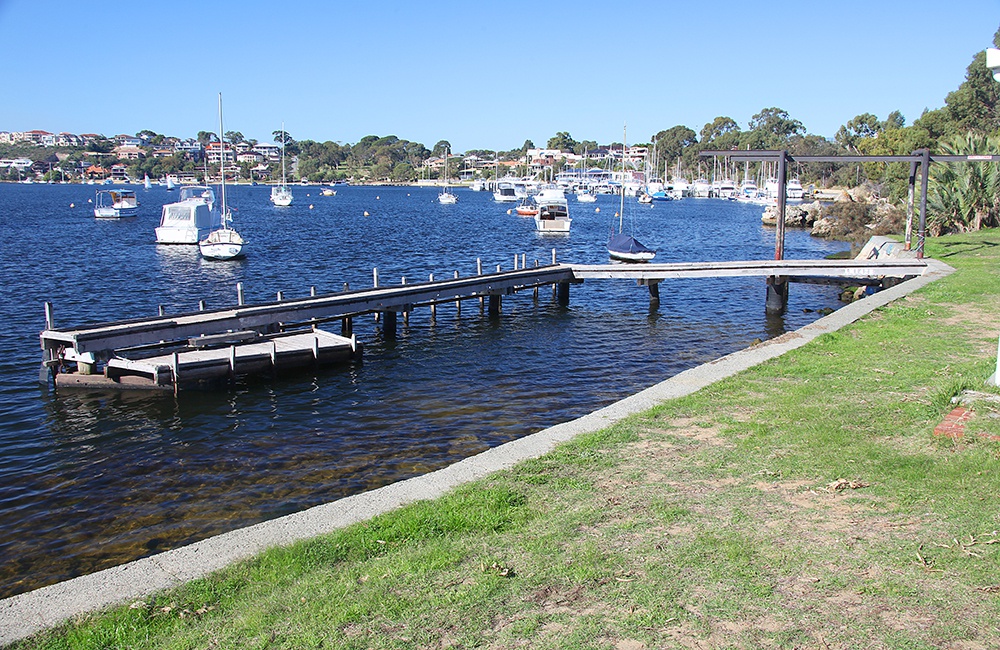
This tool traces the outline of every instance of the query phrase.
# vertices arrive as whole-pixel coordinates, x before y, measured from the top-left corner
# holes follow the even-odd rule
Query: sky
[[[832,138],[840,126],[864,112],[884,119],[898,109],[909,125],[925,111],[943,107],[946,95],[960,86],[976,53],[990,46],[1000,23],[1000,0],[767,2],[640,0],[630,2],[580,0],[408,1],[363,0],[232,1],[0,0],[0,27],[6,55],[0,69],[0,131],[46,130],[51,132],[133,134],[146,129],[183,138],[218,129],[218,92],[223,94],[225,129],[267,142],[283,124],[293,139],[355,143],[366,135],[395,136],[431,147],[443,139],[456,151],[516,149],[528,140],[541,147],[559,131],[579,141],[619,142],[627,125],[627,142],[648,142],[656,132],[682,124],[696,132],[719,116],[731,117],[743,130],[761,109],[778,108],[802,123],[808,133]]]

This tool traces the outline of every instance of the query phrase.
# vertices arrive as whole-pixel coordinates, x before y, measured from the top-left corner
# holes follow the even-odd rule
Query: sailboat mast
[[[619,234],[621,234],[623,229],[623,222],[624,204],[626,179],[625,170],[626,151],[627,129],[627,125],[623,125],[623,140],[622,149],[623,153],[622,160],[622,174],[621,195],[621,199],[619,215]]]
[[[221,150],[220,165],[221,187],[221,203],[222,225],[223,229],[227,227],[227,207],[226,196],[225,173],[224,167],[225,159],[225,148],[223,124],[222,101],[222,94],[220,91],[219,96],[219,106],[220,140]]]

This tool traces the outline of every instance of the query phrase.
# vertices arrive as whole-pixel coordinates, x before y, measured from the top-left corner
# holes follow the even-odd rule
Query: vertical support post
[[[526,267],[526,254],[522,252],[521,257],[521,269],[525,269]]]
[[[766,282],[766,291],[765,312],[771,314],[783,314],[787,308],[788,292],[788,284],[787,277],[783,276],[768,276]]]
[[[430,312],[432,323],[436,318],[436,303],[432,302],[430,306]],[[434,275],[429,273],[429,282],[434,283]]]
[[[551,253],[552,264],[555,265],[557,264],[556,248],[552,248]]]
[[[405,310],[403,312],[403,317],[404,325],[409,325],[409,311]],[[401,285],[406,286],[406,277],[402,275],[401,280]]]
[[[347,292],[350,290],[350,286],[348,282],[345,282],[343,285],[343,292]]]
[[[650,302],[651,306],[659,305],[660,298],[659,297],[658,281],[652,280],[648,284],[648,288],[650,296]]]
[[[477,264],[477,275],[482,275],[482,263],[481,258],[477,258],[476,262]]]
[[[387,340],[396,340],[396,330],[397,316],[395,311],[390,310],[384,312],[383,332],[384,336]]]
[[[236,375],[236,348],[235,344],[230,346],[229,355],[230,377],[232,380]]]
[[[278,291],[276,294],[276,298],[278,302],[279,302],[283,301],[283,293],[282,291]]]
[[[159,305],[158,308],[158,316],[163,317],[165,314],[165,309],[163,305]]]
[[[315,297],[317,294],[316,288],[314,285],[310,287],[310,297]]]
[[[237,298],[239,307],[245,305],[244,287],[242,281],[237,284]]]
[[[461,300],[457,299],[455,302],[457,316],[460,317],[461,315]],[[458,280],[459,276],[460,278],[459,273],[456,269],[454,272],[454,279]]]
[[[350,337],[353,332],[353,320],[351,316],[347,316],[342,318],[341,323],[341,335],[345,337]]]
[[[908,194],[906,207],[905,244],[904,250],[911,251],[912,241],[912,232],[914,212],[916,172],[918,163],[914,161],[910,163],[910,168],[908,180]]]
[[[376,289],[379,285],[378,272],[377,268],[373,268],[373,285]],[[374,319],[377,324],[380,319],[380,314],[376,311],[374,314]]]
[[[45,325],[47,330],[51,330],[55,328],[54,322],[53,307],[51,302],[46,301],[44,304],[45,321]]]
[[[924,247],[926,228],[926,213],[927,199],[929,176],[930,150],[926,148],[921,151],[922,158],[921,165],[921,198],[918,230],[917,251],[917,258],[922,259],[924,255]]]
[[[271,344],[270,353],[272,368],[275,372],[277,369],[277,357],[276,342],[272,339]]]
[[[515,252],[513,259],[513,270],[518,270],[518,264],[519,258],[517,254]]]
[[[559,282],[557,285],[557,301],[560,306],[565,307],[569,305],[570,299],[570,286],[569,282]]]
[[[205,311],[206,308],[206,304],[205,300],[199,300],[199,311]]]
[[[489,318],[492,319],[499,318],[501,310],[502,299],[500,295],[492,294],[489,297]]]
[[[786,196],[785,192],[787,168],[787,151],[783,150],[779,152],[777,176],[778,184],[778,217],[776,227],[775,254],[774,260],[783,260],[785,231]]]
[[[178,352],[172,352],[171,365],[174,394],[176,398],[179,388],[179,357]]]

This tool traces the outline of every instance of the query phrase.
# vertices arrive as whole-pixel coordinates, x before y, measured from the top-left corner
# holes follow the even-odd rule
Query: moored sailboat
[[[221,227],[209,233],[207,237],[199,242],[199,246],[202,256],[208,259],[219,260],[225,260],[236,259],[244,256],[245,241],[235,230],[229,227],[232,216],[227,204],[225,177],[225,144],[222,140],[223,154],[220,159],[221,193]],[[222,108],[222,96],[220,92],[219,97],[219,108],[220,134],[225,133],[223,129]]]
[[[281,157],[282,181],[280,186],[273,186],[271,189],[270,199],[273,205],[283,207],[291,206],[293,199],[292,190],[287,186],[285,164],[285,139],[286,139],[283,122],[282,124],[281,137]]]
[[[618,233],[615,232],[613,222],[607,246],[610,258],[622,261],[635,262],[647,261],[655,257],[655,250],[648,248],[632,235],[623,233],[625,201],[624,202],[625,192],[623,186],[621,196],[620,209],[618,213]],[[626,146],[625,141],[625,131],[623,128],[623,155],[622,159],[624,168]]]

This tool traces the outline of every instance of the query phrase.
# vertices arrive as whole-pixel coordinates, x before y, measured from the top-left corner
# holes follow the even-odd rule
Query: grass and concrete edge
[[[284,546],[358,523],[413,502],[436,498],[459,486],[511,467],[520,462],[542,456],[560,444],[582,434],[598,431],[636,413],[641,413],[665,401],[687,395],[713,383],[805,345],[817,337],[849,325],[869,313],[950,274],[954,269],[938,260],[928,260],[928,270],[924,274],[850,304],[798,330],[695,367],[597,411],[491,449],[434,472],[210,538],[200,542],[22,594],[0,601],[0,644],[11,643],[80,615],[147,596],[204,576],[273,547]]]

